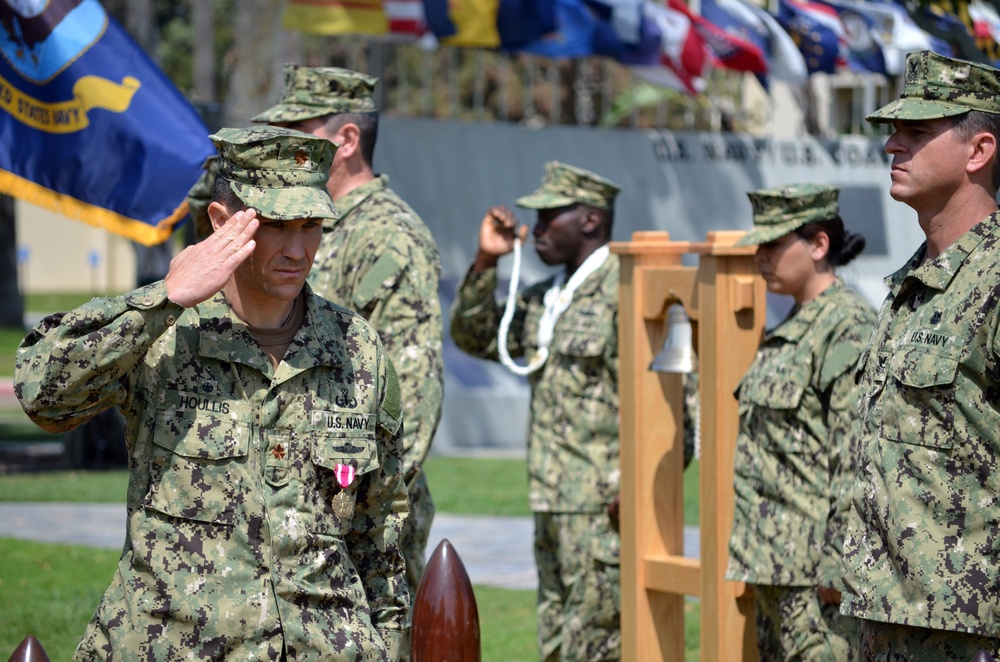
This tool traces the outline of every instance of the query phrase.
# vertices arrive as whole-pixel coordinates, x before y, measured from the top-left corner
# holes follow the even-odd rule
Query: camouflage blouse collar
[[[386,174],[380,174],[370,181],[337,198],[334,202],[336,208],[340,214],[341,220],[345,217],[366,199],[375,193],[387,188],[390,180]],[[334,226],[340,222],[335,220],[333,221],[327,221],[330,225]]]
[[[822,316],[838,307],[836,299],[846,286],[841,278],[837,277],[835,281],[815,298],[800,308],[794,307],[780,324],[768,334],[768,337],[779,337],[791,341],[799,340],[806,335]]]
[[[617,254],[611,252],[598,269],[580,284],[576,291],[576,295],[579,297],[592,294],[599,289],[603,287],[605,282],[612,270],[617,274],[619,269],[619,262]]]
[[[1000,212],[995,212],[973,227],[937,257],[926,264],[922,264],[926,250],[926,242],[922,244],[904,266],[886,278],[885,283],[893,293],[897,293],[906,279],[911,277],[928,287],[942,291],[946,289],[957,273],[973,254],[985,243],[993,246],[1000,238]]]
[[[201,356],[222,361],[241,363],[258,369],[266,374],[270,374],[269,363],[259,349],[247,346],[253,339],[235,314],[222,292],[198,306],[200,343],[199,352]],[[346,345],[342,342],[331,342],[331,338],[344,336],[342,328],[335,323],[337,315],[320,315],[316,313],[325,307],[332,310],[333,304],[316,295],[307,283],[304,288],[306,311],[302,326],[292,343],[274,379],[281,379],[281,373],[291,368],[284,378],[313,367],[343,364],[347,359],[342,352],[330,351]],[[298,343],[304,331],[312,341],[304,344]]]

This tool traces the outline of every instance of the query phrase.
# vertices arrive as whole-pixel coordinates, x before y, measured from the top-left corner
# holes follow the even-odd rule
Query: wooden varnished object
[[[11,656],[8,662],[50,662],[49,658],[41,645],[35,637],[29,635],[22,641]]]
[[[464,566],[455,549],[447,539],[443,539],[430,557],[417,590],[412,609],[411,644],[411,662],[481,662],[481,643],[478,611],[472,585]]]
[[[698,596],[701,601],[701,659],[705,662],[749,662],[757,659],[752,598],[742,583],[724,581],[733,511],[733,467],[739,408],[732,393],[750,364],[763,336],[766,315],[765,288],[753,259],[755,248],[733,246],[743,232],[711,232],[705,242],[674,242],[666,232],[638,232],[629,241],[610,244],[622,263],[619,305],[620,396],[622,660],[632,662],[684,660],[684,596]],[[683,556],[683,376],[649,371],[650,363],[662,344],[667,307],[681,303],[692,323],[692,338],[699,365],[700,432],[700,559]],[[698,267],[682,264],[683,255],[697,257]]]

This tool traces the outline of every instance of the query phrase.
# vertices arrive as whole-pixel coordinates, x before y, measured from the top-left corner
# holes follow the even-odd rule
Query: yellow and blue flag
[[[289,0],[281,23],[284,28],[314,34],[331,35],[350,34],[377,35],[407,40],[420,38],[427,30],[421,0]]]
[[[199,177],[204,159],[215,151],[205,126],[193,107],[97,0],[0,0],[0,191],[147,245],[161,244],[187,215],[186,193]]]

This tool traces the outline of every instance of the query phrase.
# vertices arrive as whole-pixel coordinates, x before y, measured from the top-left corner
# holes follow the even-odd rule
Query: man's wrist
[[[498,256],[479,251],[477,254],[471,270],[474,273],[478,273],[496,267],[499,259]]]

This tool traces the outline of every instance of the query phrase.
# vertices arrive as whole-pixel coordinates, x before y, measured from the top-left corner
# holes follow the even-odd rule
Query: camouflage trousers
[[[754,594],[758,650],[760,660],[774,661],[791,660],[806,662],[853,662],[857,659],[858,623],[857,619],[839,614],[839,605],[820,605],[816,587],[793,587],[762,585],[754,585]]]
[[[860,629],[859,662],[937,662],[944,661],[969,662],[978,651],[983,650],[996,659],[1000,659],[1000,639],[953,631],[939,630],[859,619]]]
[[[619,660],[621,653],[620,606],[620,540],[606,513],[561,513],[535,512],[534,551],[539,581],[537,615],[540,658],[546,662],[595,662]]]
[[[417,590],[425,568],[428,539],[435,512],[435,507],[428,485],[425,472],[419,467],[416,472],[407,482],[410,512],[404,523],[400,540],[400,544],[405,562],[406,576],[411,602],[411,609],[407,617],[407,625],[402,638],[400,662],[409,661],[410,645],[410,621],[412,613],[412,605],[416,598]]]

